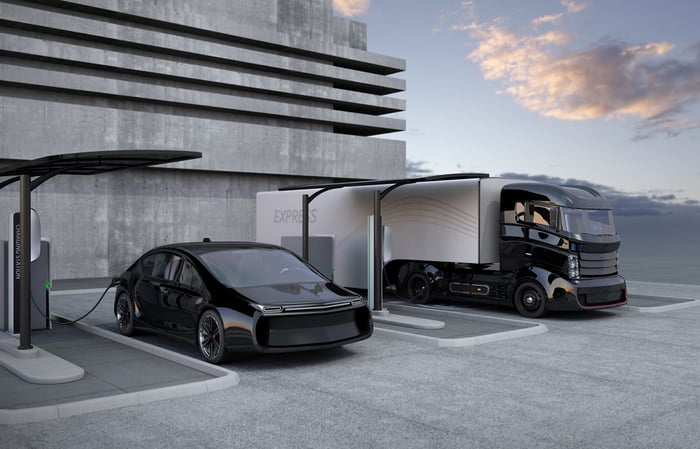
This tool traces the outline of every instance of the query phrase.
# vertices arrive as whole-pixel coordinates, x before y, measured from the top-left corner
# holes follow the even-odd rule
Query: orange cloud
[[[674,45],[666,42],[639,44],[616,42],[601,44],[584,51],[575,51],[570,48],[572,37],[559,30],[525,33],[506,28],[500,19],[488,24],[472,24],[460,28],[469,32],[476,44],[474,50],[468,55],[469,59],[479,65],[485,79],[500,81],[504,86],[503,93],[509,94],[524,108],[548,117],[567,120],[580,120],[631,116],[642,120],[637,137],[642,138],[661,132],[675,135],[683,130],[698,127],[698,120],[680,118],[686,105],[700,101],[700,55],[693,61],[679,61],[669,57]],[[563,0],[562,4],[567,8],[567,13],[581,11],[582,4]],[[554,15],[536,19],[531,25],[552,23],[559,18]]]
[[[346,16],[354,16],[362,14],[366,12],[369,8],[370,0],[333,0],[333,6],[335,10]]]

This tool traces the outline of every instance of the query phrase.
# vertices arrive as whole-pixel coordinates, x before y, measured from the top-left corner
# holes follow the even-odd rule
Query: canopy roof
[[[92,175],[124,169],[150,166],[187,160],[201,158],[202,152],[159,150],[119,150],[113,151],[88,152],[54,155],[15,163],[0,168],[0,176],[16,176],[27,175],[31,177],[38,176],[38,180],[32,182],[32,189],[53,176],[61,174],[74,175]],[[20,178],[13,178],[0,184],[0,188],[18,180]]]

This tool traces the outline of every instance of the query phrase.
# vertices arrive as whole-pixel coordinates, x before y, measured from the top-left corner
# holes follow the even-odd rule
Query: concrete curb
[[[55,384],[72,382],[84,378],[84,369],[53,354],[35,345],[30,349],[18,350],[19,341],[16,337],[9,336],[0,338],[0,365],[27,382],[37,384]]]
[[[658,306],[650,306],[646,307],[642,306],[633,306],[628,304],[621,307],[621,309],[629,312],[644,313],[660,313],[665,312],[697,306],[700,302],[700,301],[696,300],[688,300],[690,301],[681,302],[670,304]]]
[[[162,348],[155,346],[96,327],[77,322],[73,326],[90,333],[160,357],[216,377],[212,379],[152,389],[54,405],[21,409],[0,409],[0,424],[15,424],[44,421],[134,405],[139,405],[151,402],[222,390],[239,384],[240,378],[236,372]],[[56,314],[51,314],[54,318],[66,320],[66,318]]]
[[[51,296],[76,295],[74,294],[101,294],[105,292],[106,288],[95,288],[93,289],[84,289],[62,290],[51,290],[50,293]]]
[[[375,334],[380,334],[391,335],[404,340],[423,344],[427,346],[442,347],[467,347],[541,334],[548,332],[548,328],[544,325],[539,323],[465,313],[453,311],[435,309],[430,307],[408,306],[392,305],[392,308],[402,311],[407,311],[419,309],[424,309],[432,313],[449,315],[474,320],[501,323],[505,323],[509,322],[528,325],[528,327],[484,335],[454,338],[446,338],[427,336],[409,332],[405,332],[391,329],[383,329],[375,325],[374,330]]]
[[[382,314],[373,314],[373,321],[376,323],[382,323],[418,329],[434,330],[445,328],[445,323],[441,321],[415,317],[388,313],[384,313]]]

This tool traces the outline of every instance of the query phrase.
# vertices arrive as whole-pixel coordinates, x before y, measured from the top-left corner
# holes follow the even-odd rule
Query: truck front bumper
[[[549,296],[546,306],[548,310],[560,311],[573,310],[587,310],[617,307],[627,303],[626,281],[620,275],[608,278],[590,279],[583,279],[575,281],[568,281],[560,278],[550,287]]]

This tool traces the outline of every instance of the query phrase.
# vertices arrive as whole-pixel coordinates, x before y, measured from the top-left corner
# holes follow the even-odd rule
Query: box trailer
[[[575,310],[614,307],[627,303],[626,283],[617,270],[620,239],[615,230],[610,202],[596,190],[582,186],[559,186],[545,183],[494,178],[483,175],[460,174],[407,180],[393,180],[302,186],[257,194],[256,227],[257,241],[282,245],[301,253],[305,214],[310,249],[309,260],[337,283],[355,289],[368,289],[369,216],[373,215],[375,192],[382,192],[381,208],[383,271],[385,285],[394,287],[398,296],[416,303],[425,303],[439,297],[513,306],[525,317],[540,317],[549,310]],[[302,201],[305,195],[313,200],[304,209]]]

